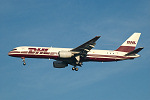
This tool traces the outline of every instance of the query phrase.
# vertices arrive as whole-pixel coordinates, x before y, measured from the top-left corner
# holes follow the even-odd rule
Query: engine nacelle
[[[68,64],[62,61],[54,61],[53,63],[53,67],[56,68],[64,68],[68,66]]]
[[[73,56],[72,52],[66,51],[59,51],[58,55],[59,55],[60,58],[71,58]]]

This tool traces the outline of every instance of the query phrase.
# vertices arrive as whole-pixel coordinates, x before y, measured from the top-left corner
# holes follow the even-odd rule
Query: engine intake
[[[68,64],[62,61],[54,61],[53,63],[53,67],[56,68],[64,68],[68,66]]]
[[[71,58],[74,54],[71,53],[73,52],[67,51],[59,51],[58,55],[59,55],[60,58]]]

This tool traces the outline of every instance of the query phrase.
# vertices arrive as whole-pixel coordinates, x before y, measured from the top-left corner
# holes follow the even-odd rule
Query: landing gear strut
[[[25,61],[25,57],[21,57],[22,60],[23,58],[22,62],[23,60],[23,65],[26,65]]]

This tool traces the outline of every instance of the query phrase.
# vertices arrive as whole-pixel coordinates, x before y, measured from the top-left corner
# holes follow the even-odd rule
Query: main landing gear
[[[78,68],[77,67],[73,67],[72,70],[75,71],[73,70],[78,71]]]
[[[22,60],[23,58],[22,62],[23,60],[23,65],[26,65],[25,61],[25,57],[21,57]]]
[[[73,72],[74,70],[77,71],[80,69],[75,66],[80,66],[81,68],[83,64],[81,63],[83,62],[76,62],[76,63],[72,65],[75,67],[72,67]]]

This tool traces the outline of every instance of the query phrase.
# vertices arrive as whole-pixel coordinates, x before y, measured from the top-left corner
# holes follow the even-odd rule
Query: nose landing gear
[[[23,65],[26,65],[25,61],[25,57],[21,57],[22,60],[23,58],[22,62],[23,60]]]

